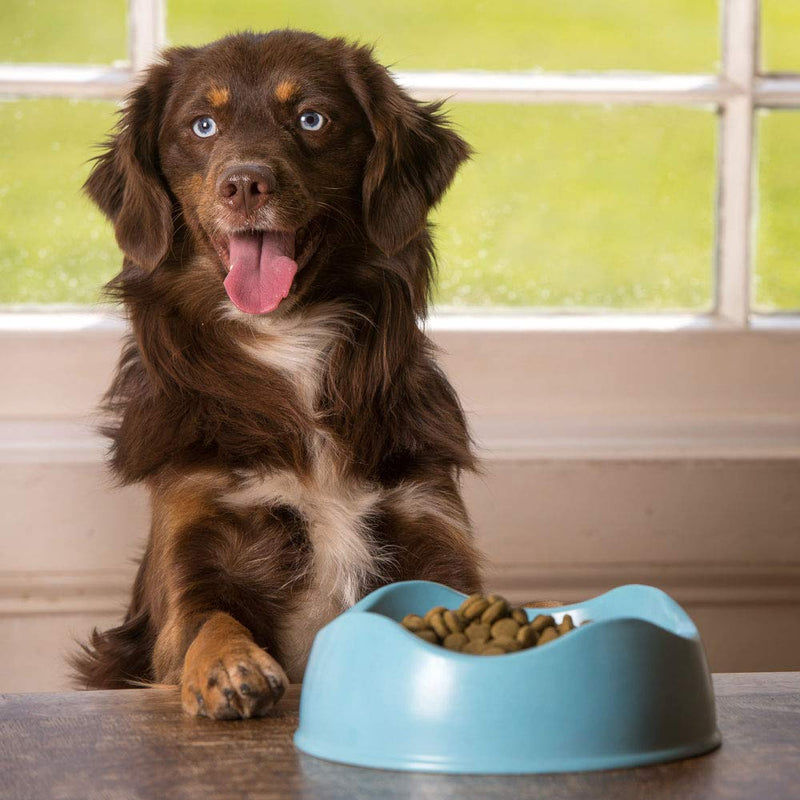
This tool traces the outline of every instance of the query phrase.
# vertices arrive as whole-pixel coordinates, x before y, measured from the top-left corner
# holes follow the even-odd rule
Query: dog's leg
[[[429,479],[404,482],[386,492],[381,504],[377,527],[381,538],[389,544],[393,552],[394,567],[390,580],[426,580],[439,582],[468,594],[482,590],[481,571],[485,560],[474,542],[468,516],[455,481],[451,476],[434,476]]]
[[[210,478],[196,475],[163,484],[153,496],[152,561],[154,567],[148,581],[156,633],[152,654],[152,672],[156,682],[181,685],[183,707],[188,713],[222,719],[263,715],[281,696],[289,680],[274,654],[278,653],[275,620],[282,619],[288,599],[282,588],[302,573],[303,562],[292,543],[303,522],[287,512],[265,508],[249,508],[241,513],[216,502],[221,491]]]
[[[252,636],[246,628],[226,613],[216,612],[210,615],[202,625],[186,653],[181,680],[181,692],[183,708],[187,713],[221,719],[245,718],[262,715],[280,699],[288,682],[286,674],[276,660],[255,644]]]

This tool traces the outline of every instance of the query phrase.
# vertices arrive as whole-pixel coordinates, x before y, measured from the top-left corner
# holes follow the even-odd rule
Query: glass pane
[[[617,2],[613,0],[576,0],[566,3],[549,0],[442,0],[432,3],[427,0],[310,0],[300,3],[295,0],[240,0],[235,3],[220,3],[215,0],[170,0],[167,23],[169,38],[176,44],[202,44],[239,29],[265,30],[293,27],[375,44],[378,59],[397,70],[478,69],[516,70],[639,69],[695,72],[714,71],[718,60],[717,0],[659,0],[655,2]]]
[[[440,286],[436,299],[442,305],[493,305],[627,309],[706,309],[711,303],[715,117],[705,112],[680,109],[513,106],[457,104],[452,109],[454,121],[478,151],[472,162],[464,167],[435,217],[440,256]],[[113,125],[113,103],[57,100],[29,100],[0,104],[0,121],[6,134],[0,141],[0,302],[95,302],[100,286],[118,270],[121,260],[109,225],[80,192],[94,147]]]
[[[797,45],[800,34],[800,4],[795,0],[762,0],[762,18],[761,22],[762,40],[762,63],[764,71],[775,72],[800,70],[800,50]]]
[[[0,60],[7,62],[70,62],[103,64],[127,58],[127,0],[8,0],[2,0],[0,7]]]
[[[477,151],[471,163],[464,167],[439,211],[437,234],[440,256],[440,283],[437,299],[443,305],[492,305],[643,310],[705,310],[711,306],[714,221],[716,116],[705,111],[675,108],[477,105],[455,104],[451,116]]]
[[[759,165],[755,284],[754,289],[754,304],[758,311],[777,311],[800,310],[800,180],[800,113],[788,111],[760,112],[758,131]]]
[[[80,102],[58,99],[0,102],[0,122],[3,132],[0,142],[0,303],[95,302],[102,284],[118,271],[121,261],[110,226],[82,194],[80,188],[89,170],[88,160],[95,154],[94,144],[101,141],[114,124],[115,104],[106,102]]]

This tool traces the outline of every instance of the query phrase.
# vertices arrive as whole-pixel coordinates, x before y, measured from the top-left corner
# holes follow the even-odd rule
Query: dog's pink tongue
[[[231,237],[229,247],[231,269],[224,283],[228,296],[239,309],[247,313],[260,314],[274,311],[288,294],[298,267],[294,259],[294,234],[280,232],[266,231],[252,234],[236,234]]]

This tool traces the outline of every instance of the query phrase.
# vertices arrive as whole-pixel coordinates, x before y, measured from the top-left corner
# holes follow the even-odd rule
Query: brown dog
[[[117,130],[91,172],[85,189],[112,221],[126,259],[110,290],[125,304],[133,330],[107,398],[113,467],[122,482],[146,482],[152,494],[152,528],[123,625],[100,633],[72,660],[84,687],[121,688],[152,682],[181,684],[184,708],[191,713],[227,719],[261,714],[280,697],[287,679],[300,680],[313,637],[321,626],[381,583],[416,578],[438,581],[467,592],[479,591],[478,560],[458,485],[460,471],[475,467],[463,413],[453,390],[433,360],[431,343],[417,325],[426,312],[434,261],[426,215],[450,183],[469,148],[446,124],[436,105],[422,105],[403,93],[366,48],[295,31],[276,31],[265,35],[241,34],[198,48],[169,49],[129,98]]]

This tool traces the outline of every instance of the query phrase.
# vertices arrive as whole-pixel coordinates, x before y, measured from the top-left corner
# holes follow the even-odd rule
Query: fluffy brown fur
[[[122,483],[145,482],[153,495],[153,524],[123,625],[93,636],[72,661],[82,686],[118,689],[150,681],[182,684],[185,710],[214,717],[260,715],[280,694],[285,680],[300,678],[313,631],[364,593],[387,581],[423,578],[470,592],[479,590],[478,561],[458,486],[460,471],[476,468],[462,409],[418,323],[426,314],[434,263],[427,217],[469,152],[435,105],[419,104],[402,91],[365,48],[294,31],[235,35],[201,48],[169,49],[129,97],[117,130],[94,165],[85,190],[113,222],[125,263],[109,289],[126,306],[132,331],[107,398],[112,466]],[[236,231],[278,228],[296,237],[298,271],[287,297],[269,314],[249,315],[237,310],[224,291],[226,237]],[[263,165],[273,180],[264,207],[237,209],[220,194],[220,176],[240,163]],[[297,116],[310,107],[330,120],[320,132],[298,130]],[[192,132],[193,120],[208,115],[219,121],[218,135],[203,140]]]

